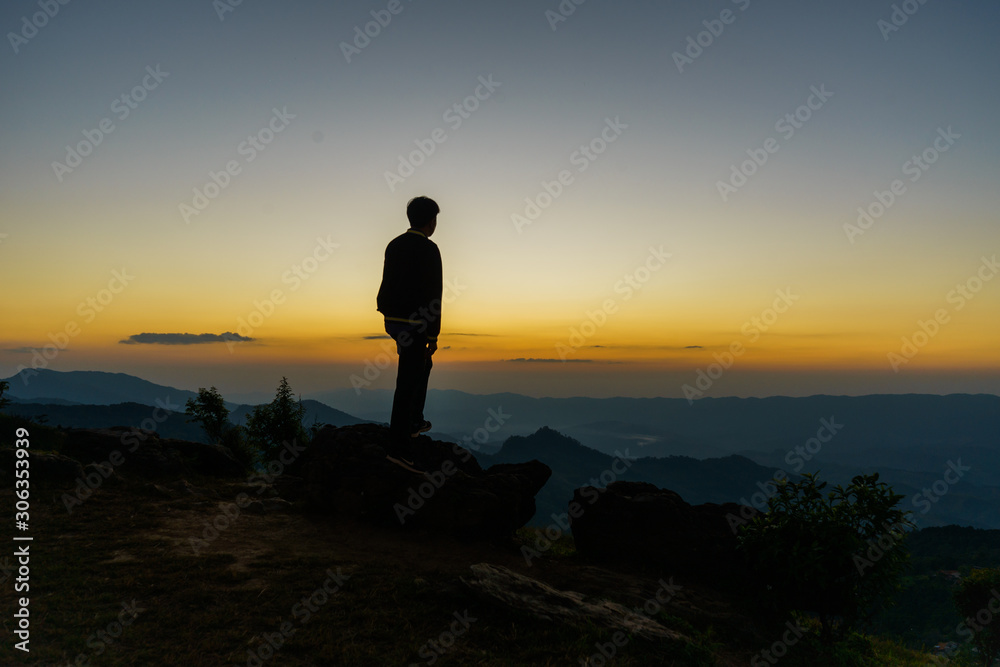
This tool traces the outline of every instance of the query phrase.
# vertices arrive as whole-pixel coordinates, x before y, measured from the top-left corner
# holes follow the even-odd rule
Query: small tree
[[[229,421],[229,411],[217,389],[213,386],[209,389],[199,388],[197,398],[187,400],[185,414],[193,418],[188,420],[200,423],[209,439],[216,443],[222,440],[227,427],[231,425]]]
[[[5,381],[0,381],[0,410],[1,410],[10,404],[10,400],[3,395],[9,388],[9,383]]]
[[[994,611],[1000,604],[1000,569],[976,569],[963,580],[954,594],[955,605],[959,612],[965,619],[964,624],[972,634],[971,640],[979,650],[979,656],[984,666],[991,666],[1000,654],[1000,613]]]
[[[243,428],[230,422],[228,409],[223,398],[214,386],[209,389],[199,388],[197,398],[187,400],[185,414],[191,417],[188,421],[200,423],[210,441],[228,447],[239,462],[247,469],[251,468],[256,460],[256,453],[246,440]]]
[[[794,611],[815,613],[819,616],[823,643],[831,643],[837,635],[842,636],[861,618],[870,614],[897,588],[908,554],[902,539],[903,532],[913,526],[906,512],[894,508],[904,496],[894,493],[888,485],[878,481],[878,474],[854,477],[846,488],[838,485],[824,495],[825,482],[819,484],[815,474],[806,474],[800,482],[784,480],[776,485],[776,492],[769,498],[767,511],[741,527],[738,544],[766,588],[766,595],[774,608],[783,613]]]
[[[309,436],[302,422],[305,415],[305,407],[294,396],[286,378],[282,377],[274,399],[270,404],[256,406],[247,417],[246,428],[250,442],[260,449],[265,459],[272,459],[285,444],[295,442],[303,443],[308,441]]]

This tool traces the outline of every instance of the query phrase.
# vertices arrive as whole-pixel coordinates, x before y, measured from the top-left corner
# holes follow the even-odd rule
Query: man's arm
[[[442,262],[439,249],[436,244],[431,247],[433,251],[430,266],[429,276],[430,280],[429,283],[433,311],[436,315],[430,325],[428,333],[428,338],[432,340],[436,340],[440,332],[443,303],[443,279]]]
[[[441,256],[437,245],[432,243],[430,249],[427,268],[427,282],[429,309],[427,321],[428,354],[433,354],[437,347],[437,339],[440,333],[443,299],[443,280]]]

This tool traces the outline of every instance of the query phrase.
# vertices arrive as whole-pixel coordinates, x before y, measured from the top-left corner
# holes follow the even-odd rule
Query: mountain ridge
[[[476,395],[457,390],[429,390],[426,413],[433,422],[435,437],[478,448],[479,456],[487,457],[503,443],[516,448],[520,438],[530,437],[545,426],[589,449],[613,457],[616,451],[630,451],[630,459],[673,459],[672,468],[690,465],[685,459],[717,461],[736,454],[754,464],[763,484],[778,468],[793,473],[821,471],[830,484],[847,483],[855,475],[881,471],[883,478],[924,508],[928,491],[953,461],[969,469],[921,519],[925,526],[953,523],[1000,529],[1000,518],[989,510],[1000,498],[1000,397],[990,394],[875,394],[861,397],[819,395],[809,397],[705,398],[688,405],[685,399],[621,398],[536,398],[510,393]],[[28,378],[36,394],[65,401],[83,398],[90,405],[41,407],[27,403],[16,375],[9,394],[17,400],[7,410],[21,414],[78,415],[90,420],[96,398],[130,392],[127,402],[143,402],[135,388],[142,388],[151,406],[158,400],[181,406],[196,393],[155,384],[125,374],[90,371],[61,372],[44,370]],[[388,390],[349,390],[306,394],[307,418],[336,425],[369,421],[381,423],[388,421],[392,392]],[[606,465],[591,454],[579,452],[553,456],[554,479],[557,484],[573,470],[573,457]],[[655,483],[672,474],[660,464],[641,464]],[[672,484],[701,502],[716,501],[676,479]],[[323,397],[344,398],[343,403],[310,402]],[[232,405],[238,421],[250,408]],[[60,391],[59,379],[79,379]],[[169,420],[157,427],[166,431],[173,427]],[[111,383],[116,387],[96,387],[92,384]],[[751,470],[745,461],[738,466]]]

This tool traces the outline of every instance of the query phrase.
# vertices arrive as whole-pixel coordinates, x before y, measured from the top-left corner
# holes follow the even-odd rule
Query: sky
[[[405,204],[412,196],[429,195],[441,205],[436,233],[446,282],[442,333],[430,387],[547,396],[648,396],[687,397],[897,393],[1000,393],[1000,226],[998,216],[1000,9],[996,2],[723,0],[688,2],[378,0],[374,2],[175,0],[171,2],[19,0],[1,7],[0,214],[0,378],[26,368],[117,371],[186,389],[216,385],[224,394],[273,391],[283,375],[297,392],[393,387],[395,358],[374,305],[386,243],[406,229]]]

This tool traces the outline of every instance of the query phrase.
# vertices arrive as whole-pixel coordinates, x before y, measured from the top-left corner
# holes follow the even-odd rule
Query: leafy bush
[[[192,417],[191,421],[200,423],[210,441],[228,447],[232,452],[237,461],[247,469],[252,469],[257,460],[257,453],[247,440],[243,428],[230,422],[229,411],[217,389],[213,386],[209,389],[199,388],[197,398],[187,400],[185,414]]]
[[[969,639],[976,645],[983,665],[991,666],[1000,654],[1000,569],[976,569],[963,579],[954,596],[955,605],[965,620],[958,633],[963,636],[970,635]]]
[[[769,498],[767,511],[741,527],[738,544],[764,586],[764,598],[774,611],[787,615],[794,611],[816,614],[820,619],[822,640],[826,645],[843,636],[863,618],[869,615],[897,588],[908,555],[901,538],[905,530],[913,526],[906,513],[895,507],[904,496],[894,493],[887,484],[878,481],[878,474],[854,477],[846,488],[839,485],[824,494],[825,482],[819,483],[815,474],[806,474],[800,482],[777,482],[775,493]]]
[[[199,388],[197,398],[187,400],[185,414],[193,418],[188,420],[200,423],[209,439],[213,442],[221,441],[228,426],[231,426],[229,419],[229,411],[217,389],[213,386],[209,389]]]

